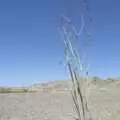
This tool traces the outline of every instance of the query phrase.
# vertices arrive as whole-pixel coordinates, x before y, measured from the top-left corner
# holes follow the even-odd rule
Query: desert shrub
[[[29,91],[27,88],[15,89],[17,88],[12,88],[0,87],[0,93],[23,93],[31,92],[33,91]]]
[[[11,92],[11,88],[9,88],[1,87],[0,89],[0,93],[10,93]]]

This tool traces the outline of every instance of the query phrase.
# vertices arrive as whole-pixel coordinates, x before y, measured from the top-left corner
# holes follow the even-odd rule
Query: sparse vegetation
[[[0,93],[23,93],[32,92],[34,91],[30,91],[26,88],[12,88],[4,87],[0,87]]]

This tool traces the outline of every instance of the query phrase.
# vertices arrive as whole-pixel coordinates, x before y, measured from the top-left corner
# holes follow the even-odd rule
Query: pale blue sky
[[[25,85],[33,83],[36,81],[39,82],[43,82],[51,80],[55,80],[66,79],[68,78],[67,73],[64,65],[59,65],[59,61],[64,61],[63,43],[59,32],[58,27],[60,20],[61,15],[64,14],[70,16],[74,22],[78,24],[77,17],[81,12],[85,13],[83,4],[82,0],[18,0],[20,1],[12,0],[1,0],[0,3],[0,85]],[[90,64],[89,73],[90,75],[94,75],[102,77],[116,77],[120,76],[119,69],[120,71],[120,32],[119,34],[120,28],[120,0],[89,0],[90,13],[87,13],[93,18],[93,22],[91,26],[90,31],[92,34],[92,40],[89,47],[89,60]]]

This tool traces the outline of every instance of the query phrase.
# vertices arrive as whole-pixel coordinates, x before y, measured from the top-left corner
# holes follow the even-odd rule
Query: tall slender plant
[[[90,112],[88,106],[88,99],[87,84],[88,80],[87,79],[87,74],[88,72],[85,66],[85,64],[80,57],[78,52],[76,48],[77,48],[74,43],[81,35],[85,26],[83,17],[81,17],[81,27],[79,31],[77,31],[76,27],[75,27],[70,19],[65,16],[62,16],[62,23],[61,28],[63,35],[65,55],[68,68],[72,82],[72,96],[75,107],[75,108],[77,115],[77,120],[91,120],[90,116]]]

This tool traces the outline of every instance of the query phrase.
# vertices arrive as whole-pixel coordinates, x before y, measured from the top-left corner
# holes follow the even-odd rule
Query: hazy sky
[[[76,15],[80,15],[80,12],[85,13],[83,4],[82,0],[18,0],[1,0],[0,3],[0,85],[23,85],[30,84],[35,82],[42,82],[51,80],[68,79],[67,74],[65,66],[59,64],[59,61],[64,61],[63,41],[61,40],[61,36],[58,29],[59,24],[61,15],[64,14],[70,16],[73,20],[73,22],[78,23]],[[90,44],[89,51],[89,61],[90,65],[89,72],[90,75],[96,75],[102,77],[116,77],[120,76],[120,39],[120,0],[87,0],[91,2],[89,2],[90,13],[88,14],[93,17],[93,22],[91,26],[90,31],[92,34],[92,40]]]

